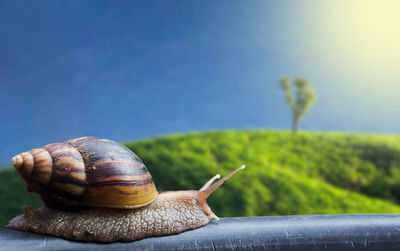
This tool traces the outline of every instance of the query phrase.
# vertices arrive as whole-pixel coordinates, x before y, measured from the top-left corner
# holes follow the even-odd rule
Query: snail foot
[[[38,212],[36,210],[29,206],[24,206],[24,214],[25,218],[30,219],[31,219],[38,216]]]

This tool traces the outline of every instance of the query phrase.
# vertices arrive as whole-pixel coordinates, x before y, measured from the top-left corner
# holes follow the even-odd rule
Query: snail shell
[[[54,143],[16,155],[12,159],[14,166],[26,182],[27,190],[37,193],[47,206],[59,209],[67,209],[91,206],[117,208],[137,208],[145,206],[155,200],[158,194],[151,176],[141,159],[126,147],[115,141],[93,137],[83,137],[70,140],[63,143]]]

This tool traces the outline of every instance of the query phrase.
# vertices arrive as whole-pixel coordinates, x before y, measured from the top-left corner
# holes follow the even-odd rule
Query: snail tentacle
[[[206,183],[203,187],[207,185],[206,189],[202,190],[201,192],[204,194],[205,198],[209,197],[214,191],[226,181],[234,175],[241,170],[245,168],[245,165],[242,165],[242,166],[238,168],[214,183],[209,185],[208,184],[209,182]],[[214,180],[215,177],[210,180]]]
[[[220,174],[216,174],[215,176],[211,178],[208,182],[205,183],[201,189],[199,189],[199,191],[203,191],[207,189],[216,179],[220,179],[221,177],[221,175]]]

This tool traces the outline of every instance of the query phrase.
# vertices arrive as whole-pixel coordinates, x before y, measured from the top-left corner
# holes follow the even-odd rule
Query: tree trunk
[[[294,134],[296,134],[298,129],[298,124],[299,120],[295,114],[293,117],[293,122],[292,129]]]

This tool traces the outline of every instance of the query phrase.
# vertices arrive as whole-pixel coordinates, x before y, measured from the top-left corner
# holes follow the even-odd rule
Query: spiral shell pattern
[[[47,206],[60,209],[68,209],[80,207],[87,205],[91,206],[121,208],[136,208],[144,206],[152,202],[158,194],[151,176],[141,159],[127,148],[115,141],[91,137],[83,137],[70,140],[63,143],[54,143],[16,155],[11,159],[15,168],[26,182],[27,190],[37,193]]]

